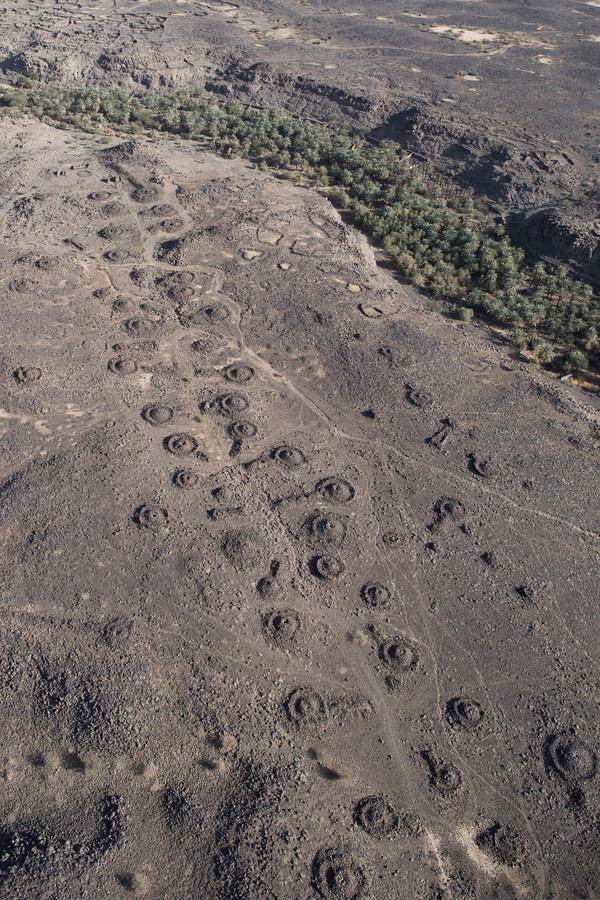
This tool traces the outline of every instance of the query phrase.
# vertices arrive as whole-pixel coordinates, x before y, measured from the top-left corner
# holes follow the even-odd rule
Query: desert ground
[[[27,117],[0,118],[0,442],[0,554],[2,597],[0,633],[0,893],[16,900],[109,900],[134,896],[172,900],[591,900],[600,896],[599,609],[598,413],[586,395],[524,363],[498,332],[443,315],[395,276],[384,253],[347,224],[326,198],[244,161],[222,159],[182,141],[111,138],[58,130]],[[410,139],[448,161],[448,146],[519,147],[506,161],[506,195],[482,198],[516,217],[544,209],[557,217],[593,171],[598,125],[589,70],[600,49],[597,2],[531,11],[531,26],[508,2],[419,3],[409,14],[384,1],[372,7],[184,2],[14,3],[3,8],[5,72],[39,71],[43,79],[170,88],[205,82],[255,103],[278,102],[322,118],[334,113],[381,132],[421,121]],[[544,138],[546,156],[527,196],[517,187]],[[532,70],[516,92],[508,63]],[[555,97],[552,116],[537,109]]]
[[[39,74],[44,81],[165,90],[202,86],[253,105],[277,104],[315,119],[340,118],[378,137],[393,137],[419,157],[431,161],[441,176],[451,175],[474,189],[486,209],[504,220],[511,234],[533,256],[571,265],[579,275],[600,284],[600,226],[598,222],[600,118],[597,90],[600,62],[600,5],[598,0],[549,0],[544,5],[495,0],[418,0],[407,10],[387,0],[363,6],[343,0],[332,6],[316,0],[249,0],[243,4],[205,0],[98,0],[87,2],[18,0],[1,8],[0,69],[7,74]]]

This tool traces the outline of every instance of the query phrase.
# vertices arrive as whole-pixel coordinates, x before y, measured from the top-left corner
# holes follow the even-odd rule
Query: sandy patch
[[[552,58],[545,56],[537,56],[536,59],[539,63],[546,65],[551,65],[553,62]]]
[[[282,233],[267,227],[260,227],[257,231],[258,240],[262,243],[266,243],[272,245],[277,245],[283,236]],[[255,254],[256,254],[256,251],[250,251]]]
[[[282,26],[280,27],[276,27],[264,33],[264,37],[271,40],[282,40],[292,38],[295,34],[294,29],[288,26]]]
[[[205,2],[197,4],[206,9],[217,12],[229,17],[237,15],[239,12],[239,7],[234,5],[225,3],[221,4],[217,4]],[[176,2],[185,3],[190,2],[190,0],[176,0]]]
[[[495,33],[480,31],[481,30],[456,28],[444,25],[431,26],[431,31],[437,34],[449,34],[456,39],[466,43],[476,43],[496,41],[499,40],[499,35]]]
[[[457,828],[456,837],[458,841],[472,861],[489,877],[498,878],[502,876],[504,880],[510,884],[518,898],[523,898],[528,894],[519,879],[517,873],[508,866],[502,864],[492,859],[477,846],[472,829],[464,825]]]

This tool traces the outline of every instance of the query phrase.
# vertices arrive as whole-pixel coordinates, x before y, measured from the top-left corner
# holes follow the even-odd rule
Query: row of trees
[[[0,105],[12,111],[20,110],[56,125],[98,133],[108,130],[130,133],[166,133],[192,139],[228,157],[245,156],[259,160],[262,166],[284,169],[325,191],[334,204],[350,213],[354,222],[381,242],[406,278],[439,298],[459,303],[511,328],[517,342],[548,356],[548,342],[591,353],[599,350],[600,306],[589,285],[568,277],[565,267],[551,270],[540,262],[531,268],[525,265],[523,251],[512,244],[502,227],[478,216],[468,195],[445,200],[439,187],[426,182],[409,156],[393,141],[374,146],[365,139],[351,134],[343,125],[327,125],[295,117],[280,108],[254,109],[198,91],[183,91],[167,95],[148,92],[132,95],[118,89],[71,89],[44,85],[19,88],[0,88]]]

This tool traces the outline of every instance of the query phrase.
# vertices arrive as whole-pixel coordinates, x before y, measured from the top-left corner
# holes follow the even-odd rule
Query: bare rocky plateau
[[[594,900],[600,882],[599,597],[598,414],[582,394],[521,363],[501,336],[480,324],[465,324],[428,309],[428,298],[396,280],[383,253],[346,224],[326,198],[239,160],[223,160],[182,141],[106,139],[5,115],[0,121],[0,444],[0,684],[0,895],[20,900],[196,900]],[[529,204],[512,184],[501,200],[546,247],[534,220],[590,170],[597,119],[576,114],[568,98],[556,102],[554,119],[534,112],[555,89],[551,63],[537,63],[534,90],[507,93],[491,74],[541,54],[553,59],[569,97],[591,90],[573,53],[576,32],[592,56],[596,4],[535,12],[537,34],[480,53],[480,82],[446,77],[473,45],[418,27],[421,18],[499,33],[512,4],[422,4],[404,18],[388,4],[368,10],[265,4],[259,9],[219,3],[72,3],[7,5],[3,11],[4,69],[54,79],[167,88],[211,80],[233,95],[296,106],[303,114],[342,115],[369,129],[396,129],[448,161],[449,94],[456,91],[456,133],[484,149],[518,140],[543,173]],[[554,164],[537,139],[568,128],[571,144],[546,152],[571,161]],[[426,73],[434,41],[448,68]],[[483,105],[492,103],[496,132],[486,131]],[[412,39],[403,56],[397,45],[401,33]],[[436,83],[445,90],[428,110]]]
[[[388,0],[364,7],[346,4],[327,6],[317,0],[239,3],[202,0],[148,0],[40,3],[21,0],[1,8],[0,68],[8,78],[31,74],[50,82],[170,90],[199,86],[253,105],[275,105],[322,120],[335,116],[378,137],[391,137],[420,157],[431,159],[437,177],[451,176],[475,190],[488,211],[504,220],[512,237],[534,257],[569,264],[579,276],[600,284],[600,241],[598,172],[600,135],[596,86],[600,61],[600,9],[597,0],[545,4],[543,10],[505,0],[421,1],[404,11]]]
[[[600,432],[596,417],[558,383],[519,367],[483,327],[459,325],[425,309],[421,297],[396,283],[366,240],[347,227],[324,198],[249,167],[165,143],[117,142],[111,147],[32,122],[3,120],[2,167],[11,177],[2,199],[2,523],[0,883],[15,898],[121,897],[134,890],[171,898],[591,897],[597,878],[599,802],[596,635],[600,524],[596,501]]]

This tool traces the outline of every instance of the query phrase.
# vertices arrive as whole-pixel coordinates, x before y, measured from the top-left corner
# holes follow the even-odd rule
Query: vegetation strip
[[[165,133],[194,141],[229,158],[242,156],[260,160],[260,167],[280,169],[324,191],[337,208],[347,210],[355,224],[381,242],[405,278],[439,298],[459,304],[459,317],[468,321],[474,310],[511,329],[514,342],[521,349],[530,349],[544,365],[559,361],[566,372],[588,367],[586,353],[599,351],[600,304],[590,285],[570,278],[563,266],[553,271],[540,262],[530,268],[525,264],[523,251],[511,243],[502,226],[476,215],[470,196],[445,201],[439,188],[428,186],[406,152],[390,140],[374,146],[342,125],[321,124],[291,115],[281,108],[254,109],[198,91],[182,91],[166,95],[149,92],[131,95],[119,89],[71,88],[43,85],[18,87],[0,86],[0,112],[29,114],[58,127],[100,133],[110,130],[126,134]]]

